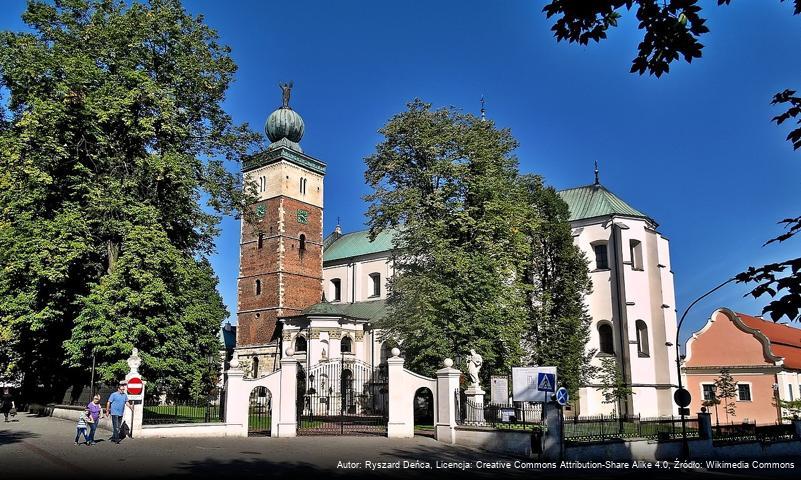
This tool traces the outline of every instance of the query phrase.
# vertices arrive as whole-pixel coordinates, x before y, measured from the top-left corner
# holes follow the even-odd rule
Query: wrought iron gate
[[[248,415],[248,436],[269,436],[271,428],[271,396],[269,391],[264,387],[256,387],[251,392],[250,397]]]
[[[298,435],[385,435],[387,426],[388,404],[388,385],[386,364],[375,368],[362,361],[347,359],[334,359],[318,364],[309,369],[308,373],[299,372],[298,385]]]

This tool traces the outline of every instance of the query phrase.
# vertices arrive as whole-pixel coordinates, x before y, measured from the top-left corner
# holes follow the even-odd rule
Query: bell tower
[[[250,207],[253,219],[243,218],[241,225],[240,268],[238,281],[237,336],[237,351],[241,358],[257,358],[260,372],[271,372],[280,347],[280,338],[276,338],[276,326],[278,317],[300,314],[303,309],[321,301],[322,293],[323,221],[323,183],[326,167],[324,163],[304,153],[299,143],[304,133],[305,126],[302,117],[288,105],[292,84],[279,84],[283,94],[282,105],[268,116],[265,131],[271,143],[267,149],[246,159],[243,171],[246,184],[252,181],[256,187],[258,198]]]

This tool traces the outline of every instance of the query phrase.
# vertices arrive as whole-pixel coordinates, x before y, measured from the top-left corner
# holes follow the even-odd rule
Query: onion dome
[[[303,136],[305,128],[304,122],[300,115],[288,107],[281,107],[273,112],[268,118],[265,127],[265,131],[271,142],[275,143],[285,138],[294,143],[298,143]]]

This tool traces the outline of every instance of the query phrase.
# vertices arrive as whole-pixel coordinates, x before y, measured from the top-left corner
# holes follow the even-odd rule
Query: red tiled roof
[[[784,357],[784,365],[788,368],[801,370],[801,329],[788,326],[741,313],[737,313],[740,319],[750,328],[759,330],[762,333],[770,340],[772,353],[777,356]]]

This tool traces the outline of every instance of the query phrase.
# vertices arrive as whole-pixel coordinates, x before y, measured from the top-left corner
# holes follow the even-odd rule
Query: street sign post
[[[141,400],[143,395],[143,383],[140,377],[135,376],[128,379],[127,384],[127,392],[129,400]]]
[[[545,403],[551,400],[551,396],[556,391],[557,374],[556,367],[512,367],[512,383],[513,401],[521,401]]]
[[[561,387],[557,390],[556,395],[556,402],[563,406],[567,405],[569,401],[569,394],[565,387]]]
[[[683,388],[675,390],[674,397],[674,401],[677,406],[684,408],[689,406],[691,402],[691,395],[689,391]]]

